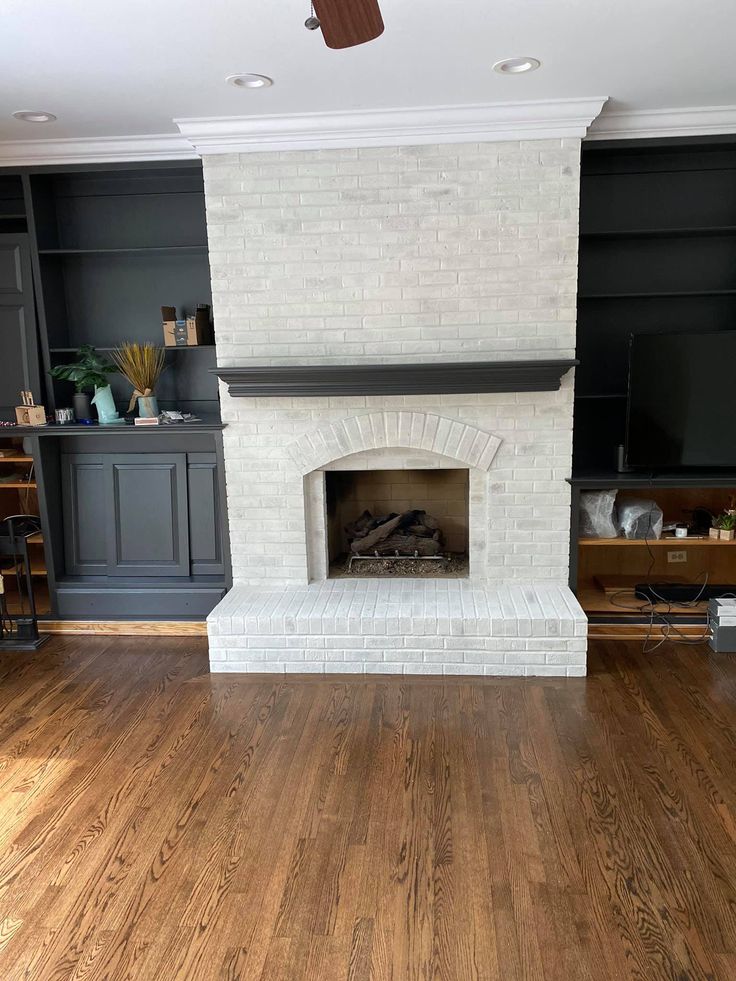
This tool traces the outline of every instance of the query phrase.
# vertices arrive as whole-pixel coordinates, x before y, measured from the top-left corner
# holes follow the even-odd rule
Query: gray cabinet
[[[62,453],[61,462],[66,575],[144,578],[167,577],[224,576],[225,568],[217,458],[215,453],[128,453]]]
[[[22,233],[0,234],[0,350],[2,354],[0,362],[0,418],[15,419],[13,407],[20,404],[19,393],[21,389],[33,391],[36,401],[40,402],[41,394],[39,380],[36,329],[28,236]]]
[[[187,493],[186,454],[129,454],[105,455],[104,465],[105,471],[108,529],[107,535],[108,557],[108,575],[125,576],[190,576],[188,500]]]
[[[63,454],[62,459],[62,491],[65,534],[64,538],[66,573],[73,575],[106,575],[108,566],[107,545],[107,503],[105,491],[104,456],[92,454]]]
[[[217,460],[216,453],[189,453],[187,459],[187,470],[189,513],[189,541],[192,574],[203,575],[224,575],[225,569],[221,529],[220,500]]]

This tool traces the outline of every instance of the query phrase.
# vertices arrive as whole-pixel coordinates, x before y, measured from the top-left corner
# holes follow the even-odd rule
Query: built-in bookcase
[[[18,232],[23,232],[27,231],[25,205],[22,181],[19,175],[0,175],[0,234]]]
[[[736,143],[732,137],[693,142],[667,140],[584,143],[582,161],[577,354],[581,362],[576,374],[575,470],[613,469],[616,446],[625,440],[629,336],[634,333],[736,330]]]
[[[71,171],[31,173],[25,176],[33,221],[35,271],[40,285],[38,310],[49,407],[69,404],[71,389],[66,383],[52,382],[47,372],[52,366],[70,360],[81,344],[91,344],[104,353],[125,340],[163,344],[160,306],[173,304],[181,311],[192,312],[198,303],[212,303],[202,174],[200,164],[169,164],[159,167],[124,166]],[[168,349],[166,369],[158,393],[162,408],[183,408],[210,415],[217,410],[217,381],[208,370],[215,365],[214,344]],[[110,382],[122,409],[125,405],[130,386],[115,375]]]

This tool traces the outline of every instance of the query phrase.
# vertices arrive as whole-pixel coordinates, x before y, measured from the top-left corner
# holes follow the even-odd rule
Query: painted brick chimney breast
[[[232,398],[221,385],[228,503],[235,589],[210,617],[212,670],[359,670],[444,671],[517,674],[583,674],[585,669],[584,615],[567,587],[573,372],[569,372],[558,392],[461,395],[301,398]],[[204,170],[218,365],[222,366],[471,361],[574,357],[575,338],[580,140],[556,139],[474,144],[204,155]],[[540,609],[537,626],[553,643],[515,651],[490,644],[484,661],[475,638],[471,660],[460,643],[443,659],[422,657],[431,647],[415,643],[411,657],[375,660],[375,636],[370,657],[355,656],[355,646],[332,647],[289,644],[296,657],[279,656],[262,639],[286,628],[264,626],[257,657],[249,657],[247,631],[232,613],[258,590],[327,588],[315,578],[315,533],[309,507],[319,509],[319,471],[330,468],[464,466],[451,453],[401,444],[368,449],[347,444],[339,455],[305,475],[294,449],[320,431],[359,432],[361,416],[392,419],[413,414],[423,419],[440,418],[492,436],[494,452],[488,468],[470,467],[470,535],[482,543],[466,586],[486,590],[519,587],[528,597],[557,594],[565,600]]]

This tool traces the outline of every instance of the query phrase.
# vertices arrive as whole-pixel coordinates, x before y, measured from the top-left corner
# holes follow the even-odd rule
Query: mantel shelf
[[[452,362],[440,363],[266,366],[242,367],[219,367],[212,369],[228,386],[230,395],[236,397],[304,397],[368,395],[466,394],[553,391],[559,390],[563,375],[579,362],[574,359],[486,362]]]

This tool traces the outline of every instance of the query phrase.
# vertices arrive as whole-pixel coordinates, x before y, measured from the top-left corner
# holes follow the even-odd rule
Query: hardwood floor
[[[645,658],[638,643],[595,641],[588,680],[360,679],[209,677],[204,642],[198,638],[56,637],[37,654],[0,657],[0,976],[1,980],[262,981],[541,979],[545,981],[687,981],[736,978],[736,657],[711,655],[704,647],[665,647]]]

